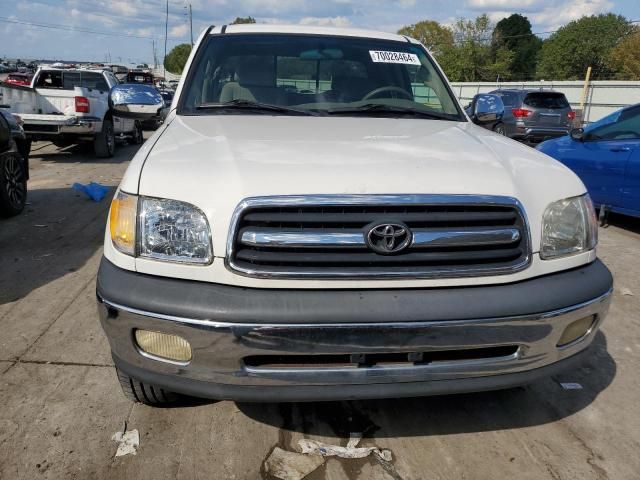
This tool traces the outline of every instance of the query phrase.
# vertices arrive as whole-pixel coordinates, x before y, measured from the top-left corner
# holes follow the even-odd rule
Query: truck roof
[[[352,28],[343,28],[319,26],[299,25],[248,24],[231,25],[212,27],[210,34],[233,33],[272,33],[295,34],[308,34],[334,36],[348,36],[379,39],[416,43],[420,43],[416,40],[405,36],[392,33],[371,30]]]
[[[521,93],[563,93],[551,88],[499,88],[490,93],[508,92]]]
[[[77,72],[81,72],[100,73],[105,71],[105,68],[98,67],[94,68],[69,68],[61,67],[43,66],[38,69],[44,71],[54,71]]]

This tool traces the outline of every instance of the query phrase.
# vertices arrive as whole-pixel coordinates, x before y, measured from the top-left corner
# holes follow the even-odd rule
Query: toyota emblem
[[[386,255],[399,253],[405,249],[411,244],[412,238],[412,234],[410,230],[405,224],[397,223],[379,223],[370,227],[366,236],[368,247],[372,250],[377,253]]]

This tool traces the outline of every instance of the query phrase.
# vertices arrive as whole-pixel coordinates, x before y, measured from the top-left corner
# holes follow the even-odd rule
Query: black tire
[[[172,406],[184,402],[186,397],[176,393],[168,391],[160,387],[144,383],[136,379],[129,376],[117,368],[116,371],[124,396],[134,402],[152,406]]]
[[[94,150],[97,157],[102,158],[108,158],[113,157],[115,150],[115,137],[113,124],[111,120],[105,119],[102,126],[102,131],[98,134],[96,136],[94,140]]]
[[[27,197],[27,177],[24,169],[22,157],[16,152],[8,152],[4,154],[0,154],[0,215],[8,217],[17,215],[22,212],[25,206]]]
[[[19,152],[26,161],[29,157],[32,145],[32,141],[31,139],[27,139],[16,143],[18,144],[17,145],[18,149]]]
[[[503,136],[507,136],[506,133],[503,123],[498,123],[498,124],[494,126],[493,131],[498,134]]]
[[[132,145],[139,145],[143,143],[144,139],[143,140],[143,135],[142,128],[139,122],[136,121],[135,124],[134,130],[131,137],[129,138],[128,139],[128,143]]]

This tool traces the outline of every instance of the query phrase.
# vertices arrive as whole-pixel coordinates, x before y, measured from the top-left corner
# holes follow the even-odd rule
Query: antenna
[[[168,22],[169,4],[169,0],[166,0],[166,10],[165,31],[164,47],[163,68],[163,76],[166,77],[166,69],[165,65],[167,53],[167,46],[168,26]]]
[[[194,45],[193,36],[193,30],[192,11],[192,6],[193,5],[189,4],[189,11],[190,29],[191,44],[192,46]]]

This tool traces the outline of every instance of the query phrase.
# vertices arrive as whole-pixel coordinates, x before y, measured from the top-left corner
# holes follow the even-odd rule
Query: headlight
[[[548,206],[543,216],[542,233],[542,239],[540,253],[541,259],[550,259],[579,253],[593,249],[596,245],[598,228],[594,207],[588,195],[561,200],[553,203]]]
[[[210,264],[213,258],[209,226],[204,213],[194,206],[181,201],[136,196],[118,192],[112,203],[110,219],[111,238],[115,247],[120,251],[129,255],[149,258],[162,261],[201,265]]]

